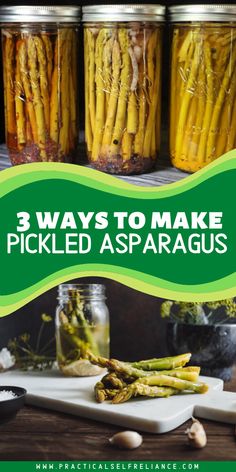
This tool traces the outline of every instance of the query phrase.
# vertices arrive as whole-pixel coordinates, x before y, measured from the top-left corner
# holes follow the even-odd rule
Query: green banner
[[[49,471],[85,471],[126,471],[130,472],[149,471],[176,471],[209,472],[235,472],[236,462],[222,461],[223,462],[191,461],[100,461],[47,461],[20,461],[0,461],[1,470],[5,472],[26,472]]]
[[[53,286],[76,277],[99,276],[113,279],[146,293],[161,297],[182,300],[200,301],[220,299],[236,295],[236,235],[235,212],[236,151],[232,151],[201,171],[174,184],[156,188],[144,188],[128,184],[118,179],[87,168],[66,164],[45,163],[25,165],[2,171],[0,175],[0,263],[2,268],[0,278],[0,316],[4,316],[14,311]]]

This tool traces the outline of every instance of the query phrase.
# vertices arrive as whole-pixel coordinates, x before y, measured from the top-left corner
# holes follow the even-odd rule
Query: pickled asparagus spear
[[[45,126],[49,129],[50,120],[49,99],[49,85],[48,81],[47,60],[44,45],[44,44],[40,37],[36,36],[35,35],[34,40],[34,41],[37,53],[39,72],[40,89],[44,111]]]
[[[86,34],[85,41],[87,41],[88,47],[89,58],[88,65],[89,63],[88,74],[88,79],[89,99],[89,103],[87,113],[89,113],[90,117],[91,126],[93,135],[94,135],[95,129],[96,106],[95,87],[95,35],[93,31],[90,31],[90,29],[86,29]],[[86,88],[86,84],[85,82],[85,86]]]
[[[85,140],[87,145],[87,149],[89,154],[90,155],[92,148],[92,143],[93,137],[92,132],[91,119],[89,109],[89,90],[90,92],[89,83],[89,49],[87,35],[87,30],[85,30],[84,53],[84,61],[85,79],[84,77],[85,83]]]
[[[44,33],[46,34],[41,34],[42,39],[45,47],[46,54],[47,70],[47,74],[49,89],[49,94],[51,90],[51,83],[53,67],[53,49],[51,41],[48,35],[49,34]]]
[[[9,134],[14,134],[16,129],[15,116],[15,103],[13,91],[14,87],[14,61],[15,47],[13,38],[10,35],[5,37],[5,53],[4,57],[5,65],[5,84],[4,84],[6,91],[6,96],[5,94],[6,102],[6,106],[7,130]]]
[[[33,102],[33,93],[31,88],[31,84],[29,78],[28,61],[27,54],[26,41],[22,40],[19,46],[18,54],[19,54],[20,73],[25,95],[26,101],[26,106],[33,137],[34,142],[38,144],[38,133],[37,124]]]
[[[100,403],[105,402],[103,401],[108,400],[112,399],[118,394],[119,390],[112,388],[114,389],[108,389],[104,386],[103,382],[97,382],[94,389],[95,393],[95,397],[97,402]]]
[[[102,144],[102,149],[101,154],[105,155],[110,152],[110,147],[114,125],[115,121],[117,106],[119,90],[119,81],[121,65],[121,56],[119,43],[116,38],[113,43],[112,56],[112,79],[110,95],[108,102],[106,119]]]
[[[155,397],[162,398],[167,397],[178,394],[178,390],[174,388],[165,387],[151,386],[140,384],[133,384],[118,392],[112,399],[112,403],[115,404],[123,403],[127,401],[133,397],[140,396],[145,396],[153,398]]]
[[[46,150],[45,152],[46,134],[45,121],[43,104],[41,96],[39,81],[39,75],[37,67],[37,52],[35,44],[33,37],[29,36],[27,40],[27,44],[29,71],[32,93],[33,97],[33,101],[37,126],[38,142],[40,150],[40,155],[43,161],[47,160]]]
[[[61,66],[60,62],[61,38],[62,37],[58,36],[55,43],[54,58],[54,67],[52,75],[51,87],[50,106],[50,138],[56,143],[58,143],[59,132],[60,114],[60,74]]]
[[[69,293],[71,300],[72,305],[70,311],[70,304],[68,307],[68,313],[73,323],[74,320],[74,325],[83,329],[82,334],[83,332],[84,341],[89,345],[92,352],[91,355],[98,354],[98,347],[96,343],[92,331],[91,333],[91,328],[88,322],[85,317],[83,309],[84,309],[84,304],[80,297],[79,290],[70,290]]]
[[[26,143],[26,126],[24,108],[24,95],[21,83],[20,69],[19,54],[19,50],[20,42],[18,41],[16,45],[16,50],[17,54],[16,59],[16,63],[15,86],[15,102],[16,118],[17,136],[17,140],[19,149],[21,149],[21,145]]]
[[[174,369],[177,367],[181,367],[188,363],[191,357],[191,353],[185,353],[187,354],[182,354],[177,356],[171,357],[152,359],[145,361],[141,361],[132,363],[132,367],[145,370],[161,370]]]
[[[134,382],[136,383],[140,383],[144,385],[157,386],[163,386],[170,387],[174,388],[178,390],[189,390],[198,393],[204,393],[208,391],[208,387],[207,384],[203,383],[198,383],[186,380],[185,380],[167,375],[159,374],[161,375],[155,375],[147,376],[144,378],[140,378]]]
[[[61,119],[61,124],[59,134],[59,139],[60,149],[63,156],[68,154],[69,150],[69,139],[70,117],[70,94],[69,90],[70,80],[70,70],[69,65],[71,61],[71,54],[72,34],[71,30],[64,29],[61,35],[61,65],[61,74],[60,78],[61,82],[60,89],[60,95],[61,93],[60,101],[61,107],[60,111]]]
[[[96,160],[99,156],[102,142],[105,120],[105,93],[103,87],[103,80],[102,76],[103,64],[103,48],[107,33],[105,29],[101,29],[98,35],[96,42],[95,52],[96,70],[95,78],[96,86],[96,113],[95,118],[94,133],[92,151],[92,160]]]
[[[139,114],[139,119],[138,130],[135,136],[134,143],[134,151],[138,156],[142,156],[143,154],[143,146],[145,133],[146,121],[147,100],[146,95],[146,85],[147,81],[146,76],[144,69],[144,65],[142,64],[141,63],[139,70],[139,83],[138,92]]]
[[[129,43],[128,32],[126,28],[120,28],[118,32],[118,36],[119,40],[122,58],[122,65],[120,77],[120,89],[117,107],[117,111],[113,134],[111,143],[110,152],[111,155],[115,155],[119,154],[121,144],[121,140],[125,127],[126,112],[128,95],[130,84],[130,58],[128,50],[129,48]]]
[[[151,42],[151,47],[148,48],[148,55],[153,56],[147,60],[150,64],[150,60],[153,64],[155,57],[155,71],[153,79],[153,84],[150,89],[150,96],[149,101],[150,99],[149,113],[146,126],[144,139],[143,150],[143,154],[145,158],[151,156],[151,149],[153,122],[155,121],[157,105],[158,105],[158,101],[160,90],[159,91],[160,85],[160,75],[159,71],[160,63],[160,58],[159,60],[160,55],[159,51],[160,43],[157,39],[157,33],[155,30],[148,41]]]

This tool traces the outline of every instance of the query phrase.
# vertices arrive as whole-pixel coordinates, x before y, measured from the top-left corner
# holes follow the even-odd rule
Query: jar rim
[[[191,5],[180,4],[168,8],[168,16],[170,22],[193,22],[198,21],[205,22],[209,21],[220,22],[231,22],[236,21],[236,4],[203,4]]]
[[[58,299],[66,297],[71,296],[70,291],[80,292],[79,293],[81,297],[82,298],[90,298],[90,297],[94,299],[97,298],[105,298],[105,294],[106,288],[104,284],[94,283],[63,283],[65,284],[60,284],[58,287]]]
[[[0,23],[19,23],[23,22],[48,23],[59,23],[63,22],[68,23],[75,23],[81,19],[81,6],[69,5],[60,6],[56,5],[47,5],[43,6],[35,5],[25,5],[17,6],[13,5],[9,6],[8,5],[0,6]]]
[[[82,22],[102,22],[106,21],[113,22],[121,21],[126,22],[145,21],[156,22],[165,22],[165,13],[166,9],[165,6],[158,4],[106,4],[102,5],[91,5],[82,7]]]

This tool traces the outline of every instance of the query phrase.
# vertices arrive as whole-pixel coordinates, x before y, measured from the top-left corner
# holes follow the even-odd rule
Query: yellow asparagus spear
[[[50,122],[50,113],[49,90],[49,86],[47,74],[47,60],[45,51],[44,44],[40,37],[36,36],[35,35],[34,40],[34,41],[37,53],[39,72],[39,76],[40,88],[43,106],[44,111],[45,125],[47,129],[48,130],[49,130]]]
[[[18,41],[16,45],[16,63],[15,86],[15,100],[16,116],[17,138],[18,143],[18,147],[21,147],[21,145],[26,143],[26,133],[25,124],[24,103],[23,90],[21,80],[20,72],[19,51],[20,41]]]
[[[205,42],[204,53],[206,73],[207,86],[206,103],[205,111],[203,121],[202,130],[199,143],[197,155],[197,159],[201,164],[205,159],[205,153],[208,133],[210,125],[211,116],[213,108],[213,87],[214,87],[212,71],[212,66],[210,46],[209,46],[208,42]]]
[[[138,81],[139,73],[138,68],[138,64],[137,59],[135,55],[133,47],[129,47],[128,50],[130,57],[132,68],[132,80],[130,88],[129,101],[128,99],[127,121],[127,132],[133,134],[137,133],[138,123],[138,108],[137,103],[136,92]]]
[[[205,72],[205,67],[203,63],[200,67],[198,85],[197,90],[198,88],[198,93],[197,110],[195,123],[192,134],[191,141],[189,149],[189,155],[192,156],[192,160],[196,161],[197,152],[199,143],[200,136],[203,131],[203,121],[205,108],[206,104],[205,100],[207,89],[206,91],[206,86],[205,79],[206,81]]]
[[[199,58],[200,44],[196,42],[193,58],[189,75],[187,82],[185,91],[183,97],[182,104],[180,109],[180,113],[178,119],[177,129],[176,136],[176,147],[175,151],[177,157],[182,158],[182,141],[186,119],[188,112],[190,103],[193,97],[192,89],[193,89],[196,76],[199,65]]]
[[[19,58],[20,70],[21,78],[23,86],[26,99],[26,106],[33,137],[34,143],[38,143],[38,134],[37,125],[34,107],[33,102],[33,95],[29,78],[29,73],[27,55],[26,41],[22,40],[19,46],[19,52],[18,50]]]
[[[112,137],[111,148],[111,155],[114,156],[118,155],[120,151],[121,139],[126,127],[125,125],[126,119],[128,94],[130,86],[130,58],[128,50],[129,44],[128,32],[126,28],[119,28],[118,35],[119,41],[122,57],[122,67],[120,77],[120,91],[118,101],[116,119],[113,133]]]
[[[152,97],[146,127],[144,139],[143,152],[143,157],[146,158],[152,157],[151,153],[152,125],[156,118],[157,109],[159,96],[160,96],[160,65],[161,61],[160,52],[160,44],[156,40],[155,50],[156,48],[156,53],[155,76],[152,93]]]
[[[175,129],[175,125],[177,112],[176,107],[177,109],[177,101],[178,99],[177,94],[178,94],[177,81],[178,74],[177,67],[177,56],[179,36],[179,29],[175,29],[173,35],[173,39],[171,57],[171,95],[170,118],[170,151],[172,156],[174,153],[174,145]]]
[[[70,78],[69,95],[70,93],[70,123],[72,139],[72,149],[76,148],[78,138],[77,119],[77,81],[78,77],[77,62],[77,35],[76,31],[71,30],[72,41],[71,48],[71,60],[69,76]]]
[[[106,156],[108,155],[110,146],[115,122],[117,107],[119,92],[119,83],[121,64],[121,56],[119,43],[116,38],[113,45],[112,58],[112,81],[109,101],[108,104],[107,115],[104,130],[102,145],[102,149],[101,154]]]
[[[127,132],[127,130],[125,130],[122,139],[122,146],[121,144],[122,152],[122,156],[124,161],[130,159],[132,154],[132,149],[133,135]]]
[[[41,35],[45,48],[46,55],[47,61],[47,76],[48,80],[49,92],[51,91],[51,83],[53,67],[53,49],[52,45],[51,40],[48,34],[44,33],[41,34]]]
[[[106,29],[100,29],[96,42],[95,54],[96,70],[95,78],[96,84],[96,110],[95,125],[93,141],[92,152],[92,160],[94,161],[98,159],[100,154],[104,128],[105,122],[105,93],[103,87],[103,79],[102,75],[103,71],[103,51],[104,43],[106,39],[107,31]]]
[[[112,56],[113,46],[115,38],[115,37],[114,33],[106,42],[103,49],[103,79],[105,96],[106,108],[107,106],[109,101],[111,88],[112,78]]]
[[[6,119],[7,117],[6,125],[8,133],[14,135],[16,130],[15,119],[15,112],[14,87],[14,68],[13,64],[14,58],[14,39],[10,36],[5,37],[5,53],[4,57],[5,65],[5,80],[6,96],[5,94],[6,100]]]
[[[94,136],[95,128],[95,123],[96,107],[95,86],[95,36],[93,32],[88,28],[86,30],[88,47],[89,51],[89,85],[89,105],[90,119],[92,131],[92,132]]]
[[[45,149],[46,137],[46,133],[44,113],[43,103],[42,101],[38,76],[39,76],[37,65],[37,53],[33,37],[29,36],[27,41],[28,49],[28,56],[29,70],[33,100],[35,112],[35,116],[37,125],[38,139],[38,144],[40,148],[40,155],[42,160],[45,161],[47,160],[47,157]]]
[[[236,61],[236,48],[234,48],[227,67],[224,76],[214,107],[210,124],[207,146],[207,159],[213,159],[217,156],[215,154],[216,146],[215,142],[216,138],[216,132],[220,114],[225,97],[226,91],[228,87],[235,65]]]
[[[134,150],[135,154],[141,157],[143,156],[143,146],[146,123],[147,96],[146,95],[146,76],[144,70],[144,66],[143,61],[140,65],[139,76],[139,91],[138,98],[139,110],[138,108],[139,114],[139,121],[138,130],[135,136],[134,143]]]
[[[59,135],[60,152],[63,157],[67,155],[69,151],[69,130],[70,110],[69,87],[69,75],[70,71],[69,66],[71,58],[71,45],[72,41],[71,30],[68,29],[67,31],[64,31],[64,36],[65,40],[61,46],[61,83],[60,87],[61,99],[60,101],[61,105],[61,125]]]
[[[234,148],[236,145],[235,138],[236,140],[236,90],[234,96],[234,101],[232,107],[231,120],[229,133],[227,141],[227,144],[226,151],[228,151]],[[236,82],[234,86],[235,88],[236,86]],[[235,82],[235,77],[234,80]]]
[[[61,52],[63,30],[59,30],[55,44],[54,59],[54,67],[52,75],[51,89],[50,104],[50,138],[58,145],[59,132],[60,112],[60,71],[61,67],[60,60],[60,50]]]
[[[93,138],[92,134],[91,119],[89,109],[89,95],[90,91],[89,74],[88,75],[89,69],[89,48],[88,41],[89,41],[87,33],[87,29],[85,29],[84,34],[84,61],[85,79],[84,83],[85,85],[85,139],[89,156],[91,155],[92,146],[92,142]]]

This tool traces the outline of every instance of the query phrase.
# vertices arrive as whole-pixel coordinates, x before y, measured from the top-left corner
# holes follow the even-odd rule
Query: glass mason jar
[[[12,165],[42,161],[63,161],[70,162],[76,150],[78,133],[77,124],[77,36],[80,7],[30,6],[5,6],[0,8],[0,20],[1,24],[4,88],[6,141]]]
[[[95,355],[99,356],[109,357],[109,313],[105,301],[105,286],[101,284],[61,284],[58,288],[58,305],[56,311],[56,337],[57,357],[58,365],[63,374],[69,376],[84,376],[97,375],[103,372],[101,368],[91,364],[86,358],[86,351],[90,351]]]
[[[160,144],[161,70],[161,43],[162,29],[161,25],[164,20],[165,7],[158,5],[100,5],[83,7],[84,36],[85,82],[85,136],[89,161],[96,169],[113,174],[138,174],[152,169],[155,164]]]
[[[226,152],[236,147],[236,11],[236,5],[183,5],[170,8],[170,19],[172,23],[171,97],[170,112],[170,153],[173,165],[187,172],[195,172],[207,165]]]

